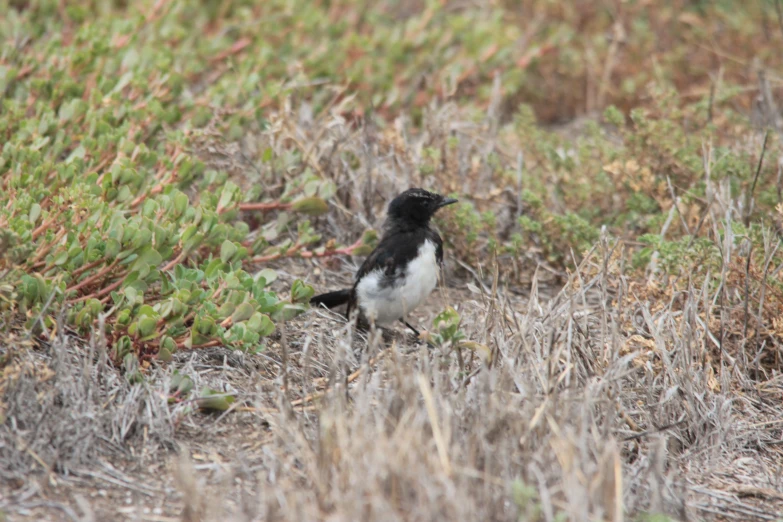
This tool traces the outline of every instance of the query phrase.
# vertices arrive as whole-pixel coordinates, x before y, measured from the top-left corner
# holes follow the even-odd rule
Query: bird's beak
[[[438,208],[441,208],[458,202],[458,200],[454,198],[446,197],[438,204]]]

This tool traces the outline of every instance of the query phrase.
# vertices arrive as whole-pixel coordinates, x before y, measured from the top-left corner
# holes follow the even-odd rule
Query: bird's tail
[[[313,296],[310,300],[310,304],[315,306],[322,305],[330,309],[344,304],[348,303],[351,293],[351,289],[344,289]]]

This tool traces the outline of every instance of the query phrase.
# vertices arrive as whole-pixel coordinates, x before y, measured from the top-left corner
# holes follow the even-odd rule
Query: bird
[[[398,320],[420,337],[418,330],[406,321],[407,315],[424,302],[437,285],[443,261],[443,242],[441,236],[429,226],[431,219],[439,209],[458,202],[458,200],[419,188],[410,188],[397,196],[389,203],[380,241],[356,272],[352,288],[333,291],[314,296],[310,300],[310,304],[331,309],[348,304],[344,315],[350,319],[352,312],[356,311],[360,325],[374,324],[383,327],[388,327]]]

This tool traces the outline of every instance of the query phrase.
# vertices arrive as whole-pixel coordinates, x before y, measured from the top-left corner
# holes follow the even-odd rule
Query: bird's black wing
[[[443,261],[443,242],[441,236],[437,232],[433,230],[428,228],[425,237],[434,243],[436,247],[436,260],[439,266],[441,266]]]
[[[394,275],[405,268],[409,262],[417,256],[419,247],[426,236],[426,231],[414,231],[402,232],[384,237],[360,267],[355,276],[355,285],[367,274],[380,269],[387,278],[391,280]]]
[[[405,268],[410,261],[416,257],[420,245],[426,236],[426,230],[414,230],[394,233],[383,236],[379,243],[361,265],[355,276],[354,284],[346,313],[350,316],[351,311],[356,307],[356,288],[359,282],[370,273],[380,269],[384,276],[381,286],[391,286],[394,281],[394,277]]]

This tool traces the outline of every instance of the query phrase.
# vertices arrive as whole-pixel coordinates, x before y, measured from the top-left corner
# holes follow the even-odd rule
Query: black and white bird
[[[430,220],[439,208],[458,202],[457,200],[418,188],[411,188],[394,198],[389,205],[381,241],[366,259],[357,272],[352,288],[334,291],[314,296],[310,301],[311,305],[322,305],[332,309],[347,304],[346,316],[351,317],[351,312],[358,309],[360,321],[367,323],[373,322],[379,326],[388,326],[399,320],[418,335],[418,331],[406,321],[406,316],[425,301],[437,284],[443,259],[443,243],[439,234],[430,227]]]

